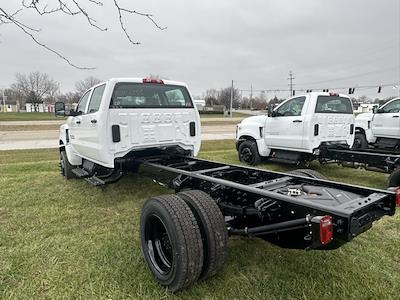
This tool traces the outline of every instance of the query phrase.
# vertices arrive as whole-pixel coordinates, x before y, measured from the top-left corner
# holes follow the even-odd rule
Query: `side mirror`
[[[55,116],[64,117],[67,115],[65,110],[65,106],[64,102],[56,102],[55,105]]]
[[[383,113],[383,110],[381,108],[375,107],[373,109],[373,113],[376,114]]]
[[[274,111],[275,105],[271,104],[273,105],[269,105],[268,108],[267,116],[270,117],[275,117],[276,115],[276,113]]]

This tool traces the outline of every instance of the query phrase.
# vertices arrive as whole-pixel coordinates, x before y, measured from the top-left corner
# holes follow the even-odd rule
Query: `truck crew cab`
[[[356,131],[355,136],[354,148],[359,149],[368,149],[369,147],[377,149],[388,150],[400,150],[400,98],[395,98],[386,103],[382,106],[378,108],[374,108],[372,113],[363,113],[358,115],[355,120],[355,127]]]
[[[352,103],[348,96],[325,92],[318,93],[314,92],[303,95],[293,97],[286,100],[266,115],[249,117],[243,120],[237,127],[236,145],[241,161],[254,165],[258,163],[262,157],[282,162],[295,163],[306,161],[312,158],[314,152],[324,145],[336,143],[348,148],[352,146],[354,138],[354,119]]]
[[[176,194],[156,195],[145,202],[141,213],[140,226],[140,243],[147,266],[158,282],[170,291],[175,292],[214,275],[222,269],[228,258],[228,235],[256,236],[283,246],[294,248],[327,250],[337,248],[371,228],[376,220],[395,213],[396,203],[400,204],[400,196],[393,192],[355,186],[330,181],[309,170],[301,170],[288,174],[226,164],[195,158],[200,148],[200,118],[186,85],[180,82],[143,78],[119,78],[111,79],[88,90],[82,97],[75,111],[70,112],[66,124],[61,126],[59,142],[61,174],[67,179],[82,178],[96,186],[113,183],[129,172],[137,172],[173,189]],[[333,112],[331,119],[317,116],[313,119],[301,118],[301,114],[287,117],[317,124],[328,124],[318,129],[317,135],[339,135],[342,140],[351,134],[349,129],[337,124]],[[325,94],[316,110],[348,111],[348,99]],[[316,105],[306,97],[278,112],[285,114],[301,111],[301,106]],[[58,102],[55,107],[56,115],[66,116],[64,103]],[[341,117],[348,123],[348,128],[352,123],[351,114],[345,114]],[[263,126],[258,126],[258,134],[263,135]],[[345,135],[339,130],[346,130]]]

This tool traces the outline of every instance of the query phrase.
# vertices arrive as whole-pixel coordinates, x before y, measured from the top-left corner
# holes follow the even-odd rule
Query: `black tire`
[[[355,135],[354,142],[352,148],[353,149],[367,149],[368,147],[368,143],[365,134],[361,132],[356,132]]]
[[[204,258],[203,268],[199,279],[205,279],[213,276],[219,272],[223,267],[228,258],[228,233],[224,218],[217,204],[209,195],[202,191],[198,190],[179,192],[177,195],[181,198],[188,204],[197,220],[202,235]]]
[[[310,169],[299,169],[292,171],[288,172],[288,173],[296,175],[309,177],[312,178],[327,180],[328,178],[322,174],[317,171]]]
[[[148,199],[144,205],[141,216],[141,246],[145,259],[150,270],[160,284],[167,287],[169,291],[175,292],[192,284],[198,279],[202,270],[203,262],[203,248],[200,230],[195,217],[189,207],[182,199],[175,195],[164,195]]]
[[[400,167],[398,168],[396,168],[390,175],[388,179],[388,187],[399,187],[400,185]]]
[[[60,170],[61,174],[64,178],[68,180],[74,178],[76,178],[75,174],[71,170],[75,167],[69,163],[67,156],[65,151],[61,151],[60,154]]]
[[[250,165],[257,165],[261,160],[261,158],[259,154],[256,142],[251,140],[246,140],[240,144],[238,151],[239,159],[240,161]]]

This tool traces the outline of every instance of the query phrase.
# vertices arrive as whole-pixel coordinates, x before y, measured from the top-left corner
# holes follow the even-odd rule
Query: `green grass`
[[[380,220],[373,228],[337,250],[331,251],[306,251],[282,249],[257,238],[230,237],[230,259],[223,271],[216,276],[176,295],[171,295],[155,283],[144,262],[139,245],[139,219],[141,207],[146,199],[154,195],[173,192],[138,174],[127,176],[117,183],[103,188],[96,188],[81,180],[64,181],[58,173],[58,150],[0,151],[0,299],[57,299],[61,298],[76,299],[201,299],[346,299],[351,298],[374,299],[398,299],[400,287],[400,214]],[[333,180],[381,188],[385,186],[387,175],[335,166],[321,166],[313,163],[312,168],[320,171]],[[218,161],[239,164],[233,141],[204,142],[200,157]],[[261,164],[261,168],[283,171],[290,168],[273,164]]]
[[[60,126],[59,124],[51,125],[45,124],[47,125],[0,125],[0,131],[31,131],[50,130],[59,130]]]
[[[0,112],[0,121],[29,121],[50,120],[59,120],[64,119],[59,117],[55,117],[54,113],[43,113],[37,112],[33,113],[15,112]]]

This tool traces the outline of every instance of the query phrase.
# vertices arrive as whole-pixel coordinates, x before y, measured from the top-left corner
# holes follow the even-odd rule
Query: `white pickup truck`
[[[249,117],[245,119],[237,126],[236,147],[241,161],[253,165],[257,164],[262,157],[290,163],[291,162],[297,163],[311,160],[313,154],[323,144],[338,143],[346,147],[351,147],[354,139],[354,119],[352,103],[348,96],[325,92],[303,94],[286,100],[266,115]]]
[[[369,147],[388,150],[400,150],[400,98],[396,98],[389,101],[379,108],[374,108],[372,113],[363,113],[358,115],[355,120],[355,140],[353,148],[360,149],[368,149]]]
[[[61,125],[59,143],[61,148],[62,162],[66,177],[75,177],[71,170],[75,166],[81,166],[85,161],[93,166],[98,165],[112,169],[116,158],[123,157],[133,150],[172,145],[177,145],[194,155],[198,153],[201,144],[200,133],[200,119],[199,114],[191,99],[189,91],[184,83],[166,80],[134,78],[115,78],[99,84],[86,91],[80,100],[76,110],[71,113],[65,125]],[[110,123],[112,130],[108,129]]]
[[[200,148],[200,118],[186,85],[180,82],[143,78],[116,78],[95,86],[83,95],[75,111],[66,112],[64,103],[56,102],[55,115],[69,116],[65,125],[61,125],[59,142],[61,174],[67,179],[82,178],[96,186],[113,183],[129,172],[135,172],[149,177],[155,182],[173,188],[176,194],[153,196],[144,203],[140,218],[140,242],[147,266],[158,282],[172,292],[185,288],[196,282],[211,277],[223,268],[228,256],[228,235],[256,236],[286,247],[327,250],[339,247],[370,228],[375,221],[385,216],[394,214],[396,203],[400,204],[400,197],[393,192],[360,187],[319,179],[318,174],[309,170],[301,170],[288,174],[226,164],[195,158]],[[330,135],[350,143],[352,119],[350,99],[324,93],[321,97],[309,96],[297,97],[281,105],[270,119],[289,118],[292,126],[297,127],[292,136],[300,135],[310,129],[314,137],[324,136],[323,140],[330,140]],[[303,117],[302,111],[314,110],[318,112],[310,118]],[[255,132],[262,136],[266,126],[258,124]],[[132,195],[138,190],[146,187],[132,187]],[[294,150],[304,146],[300,140]],[[312,128],[306,129],[305,123]]]

